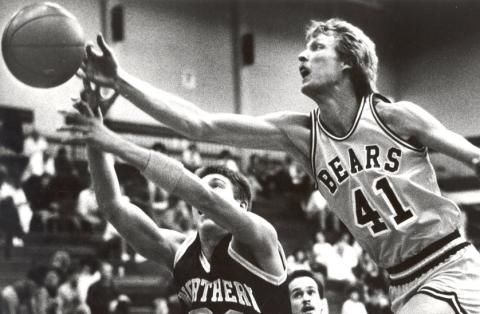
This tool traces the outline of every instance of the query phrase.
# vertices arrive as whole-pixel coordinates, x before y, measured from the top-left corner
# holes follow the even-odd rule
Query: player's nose
[[[298,57],[298,60],[303,63],[303,62],[307,62],[308,61],[307,54],[307,50],[305,50],[301,52]]]

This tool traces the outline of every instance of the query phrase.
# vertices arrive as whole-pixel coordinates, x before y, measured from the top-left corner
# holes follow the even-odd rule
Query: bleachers
[[[17,280],[25,277],[28,270],[34,265],[47,264],[53,253],[59,250],[63,250],[69,253],[72,259],[78,261],[86,257],[94,256],[100,243],[102,240],[100,236],[94,236],[78,235],[74,236],[65,234],[45,235],[29,235],[24,238],[24,247],[14,247],[11,253],[11,257],[7,260],[3,254],[4,244],[0,245],[0,249],[2,253],[0,259],[0,289]],[[167,290],[171,277],[166,270],[152,262],[147,261],[142,263],[115,261],[111,261],[118,272],[118,267],[124,267],[125,276],[116,276],[115,281],[119,289],[120,293],[128,295],[132,302],[133,309],[132,313],[151,313],[152,309],[152,303],[155,298],[165,294]]]

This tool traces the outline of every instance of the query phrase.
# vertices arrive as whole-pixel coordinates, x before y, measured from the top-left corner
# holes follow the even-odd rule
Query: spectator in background
[[[303,249],[298,249],[294,252],[295,253],[287,258],[288,268],[289,272],[292,272],[296,270],[310,270],[310,266],[307,254]]]
[[[341,281],[346,281],[350,283],[355,283],[356,279],[353,273],[353,269],[358,263],[358,258],[357,253],[353,246],[349,244],[350,238],[349,233],[343,233],[340,238],[333,246],[334,252],[333,258],[327,266],[328,270],[329,278],[334,280]]]
[[[313,273],[307,270],[297,270],[288,275],[287,284],[291,310],[291,314],[299,314],[303,313],[316,314],[329,314],[328,303],[325,297],[324,285],[316,279]]]
[[[52,194],[49,189],[51,176],[45,172],[42,176],[31,176],[23,185],[24,191],[31,208],[33,215],[30,224],[29,232],[45,232],[48,220],[54,215],[53,211],[50,207]]]
[[[198,146],[194,143],[190,143],[187,148],[187,149],[184,150],[182,154],[181,161],[185,167],[186,168],[191,171],[194,172],[199,168],[202,166],[202,158],[198,149]]]
[[[286,155],[282,165],[275,175],[275,179],[277,190],[286,195],[292,203],[292,207],[299,209],[305,212],[305,209],[310,196],[313,190],[313,186],[311,181],[307,174],[300,164],[294,160],[290,155]]]
[[[355,286],[351,286],[347,291],[347,293],[348,299],[343,303],[342,308],[341,314],[367,314],[367,312],[364,304],[360,301],[361,295],[361,289]]]
[[[53,268],[49,268],[45,277],[44,285],[47,292],[46,303],[46,308],[45,312],[48,314],[62,314],[60,310],[60,299],[58,295],[58,290],[60,285],[62,281],[61,276],[57,269]]]
[[[24,140],[23,149],[23,154],[28,157],[29,160],[26,168],[22,176],[22,182],[26,181],[32,176],[40,176],[46,173],[53,175],[55,171],[54,164],[53,160],[48,152],[48,144],[46,140],[38,131],[34,129]]]
[[[50,263],[49,264],[52,268],[56,270],[60,277],[60,282],[64,282],[67,278],[68,273],[72,264],[71,256],[70,255],[67,251],[62,250],[58,250],[53,253],[53,254],[50,259]]]
[[[69,159],[65,149],[60,147],[55,160],[56,172],[51,179],[48,186],[50,203],[50,207],[53,212],[53,216],[49,219],[48,223],[50,231],[67,232],[71,233],[79,230],[78,222],[75,216],[75,207],[79,192],[82,189],[80,179],[75,168]]]
[[[115,302],[119,295],[118,290],[113,280],[113,269],[112,265],[107,262],[103,261],[100,265],[100,279],[89,287],[87,295],[87,303],[91,310],[91,314],[101,314],[112,313]]]
[[[89,186],[81,191],[80,192],[76,204],[76,213],[79,217],[81,230],[89,232],[103,232],[106,223],[99,209],[92,183],[89,176]]]
[[[246,176],[249,181],[251,187],[252,193],[252,200],[255,201],[257,194],[263,190],[263,187],[258,178],[259,175],[258,170],[259,157],[257,154],[253,154],[249,156],[249,163],[246,170]]]
[[[222,166],[224,166],[229,169],[237,172],[239,171],[239,167],[237,163],[234,158],[233,154],[227,149],[224,149],[219,153],[218,158],[218,164]]]
[[[129,314],[130,312],[131,301],[129,297],[126,295],[121,294],[117,299],[112,302],[111,309],[112,307],[111,312],[114,314]]]
[[[332,245],[326,241],[324,233],[320,231],[318,231],[315,236],[315,242],[312,248],[313,257],[315,262],[326,266],[331,265],[334,258],[334,253],[335,255],[334,249]],[[328,269],[327,272],[328,274]]]
[[[162,298],[157,298],[153,301],[154,311],[153,309],[153,314],[169,314],[170,312],[169,306],[168,302],[166,298],[160,297]]]
[[[95,259],[92,257],[84,257],[80,262],[80,272],[78,276],[78,290],[80,299],[82,303],[86,303],[88,290],[92,284],[100,279],[100,272],[97,270],[98,266]]]
[[[390,303],[386,294],[384,290],[376,288],[372,289],[371,290],[370,288],[371,292],[365,306],[369,314],[391,314],[390,307]]]
[[[33,214],[29,203],[20,181],[20,178],[12,178],[13,183],[12,186],[14,189],[13,199],[14,203],[17,208],[19,219],[24,234],[29,233],[30,229],[30,226]]]
[[[310,195],[306,204],[304,208],[304,212],[306,217],[309,221],[315,221],[316,225],[318,226],[319,230],[326,230],[327,226],[326,221],[327,223],[327,213],[329,212],[328,207],[327,201],[325,199],[318,190],[314,190]]]
[[[63,314],[76,314],[83,313],[87,314],[91,312],[90,311],[84,300],[82,300],[80,291],[78,283],[79,283],[79,278],[82,270],[78,264],[73,264],[70,268],[68,274],[66,282],[60,285],[58,292],[60,304],[60,312]]]
[[[9,259],[11,252],[11,245],[20,246],[24,244],[22,238],[24,233],[21,224],[17,206],[15,201],[19,201],[15,188],[7,182],[8,173],[6,168],[2,165],[0,165],[0,230],[5,234],[5,256]]]
[[[46,275],[48,271],[48,268],[44,266],[38,266],[28,271],[27,278],[19,280],[7,286],[1,291],[0,300],[0,312],[3,314],[16,314],[25,313],[30,314],[45,313],[48,293],[44,284]]]

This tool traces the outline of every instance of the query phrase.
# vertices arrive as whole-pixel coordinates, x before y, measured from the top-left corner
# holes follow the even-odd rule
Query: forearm
[[[109,221],[118,231],[139,253],[148,258],[158,262],[170,265],[176,252],[177,242],[179,243],[183,240],[184,236],[174,231],[158,228],[152,220],[139,208],[124,199],[123,199],[111,156],[93,148],[88,147],[88,156],[92,178],[99,206]]]
[[[122,96],[130,101],[140,109],[168,127],[191,139],[196,138],[200,135],[206,122],[207,117],[207,113],[192,103],[172,94],[156,88],[124,71],[120,70],[119,71],[115,86]]]
[[[117,176],[114,167],[114,162],[113,157],[95,148],[89,147],[87,149],[90,171],[98,204],[101,206],[111,202],[114,200],[119,200],[121,197],[121,192]],[[108,215],[111,213],[105,213]]]

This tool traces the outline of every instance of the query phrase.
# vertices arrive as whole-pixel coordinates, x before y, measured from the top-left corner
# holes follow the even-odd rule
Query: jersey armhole
[[[186,239],[179,247],[175,255],[175,257],[173,267],[175,267],[177,263],[191,245],[195,240],[197,236],[197,232],[195,232]]]
[[[373,98],[378,98],[384,102],[391,103],[391,101],[383,95],[374,93],[370,95],[370,104],[371,110],[375,120],[383,131],[390,137],[398,143],[407,148],[414,151],[421,153],[425,153],[427,149],[426,150],[426,146],[422,146],[416,145],[407,141],[403,139],[387,126],[387,124],[383,122],[377,112],[375,103]]]
[[[233,249],[232,242],[231,240],[228,247],[228,253],[230,257],[242,266],[247,270],[256,276],[271,284],[276,286],[280,286],[286,280],[287,276],[287,267],[285,255],[281,243],[277,242],[278,249],[283,267],[283,271],[281,275],[274,275],[267,272],[261,269],[246,259]]]

